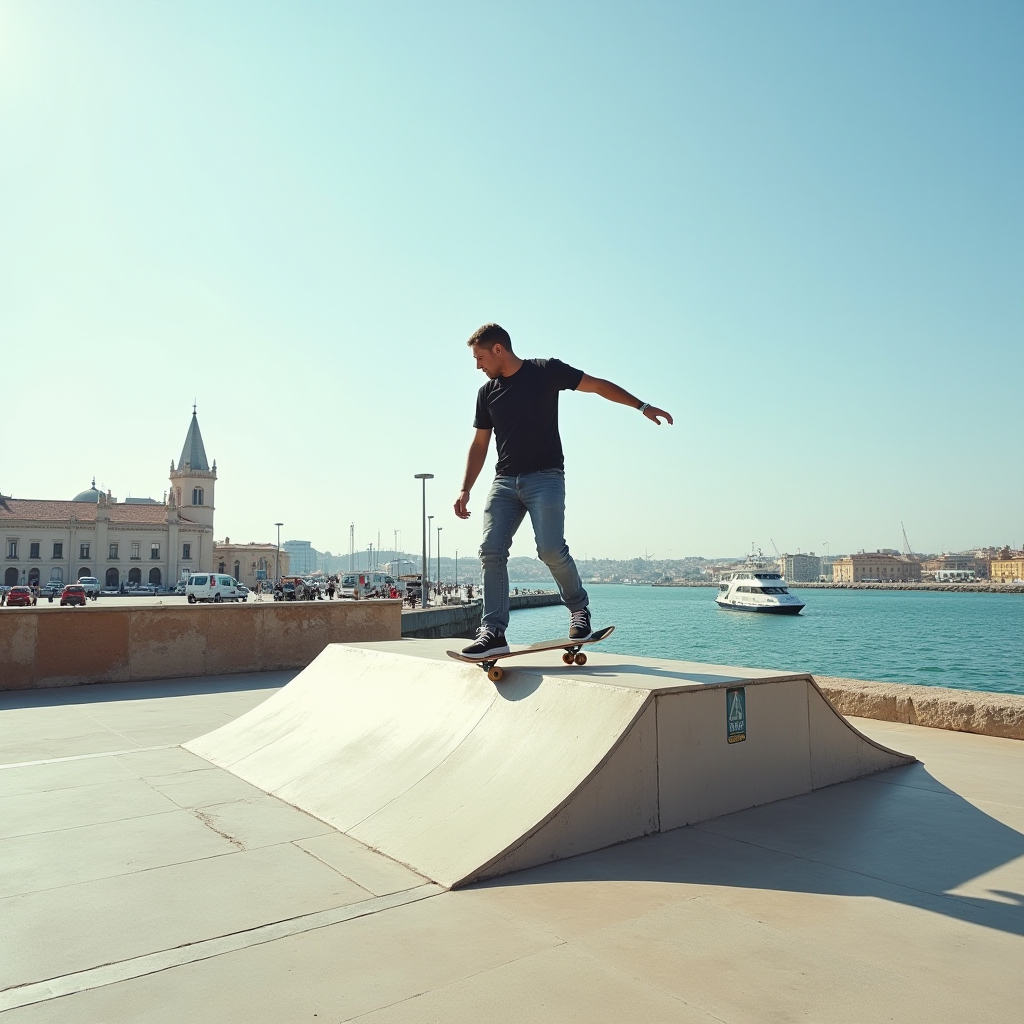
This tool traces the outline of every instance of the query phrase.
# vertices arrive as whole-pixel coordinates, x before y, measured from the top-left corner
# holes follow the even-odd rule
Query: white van
[[[384,595],[389,587],[397,586],[396,580],[391,575],[379,572],[367,571],[346,575],[342,578],[340,588],[340,596],[349,598],[358,597],[363,598],[375,594]]]
[[[203,602],[246,601],[248,595],[240,590],[235,579],[225,575],[211,573],[190,575],[184,589],[189,603]]]

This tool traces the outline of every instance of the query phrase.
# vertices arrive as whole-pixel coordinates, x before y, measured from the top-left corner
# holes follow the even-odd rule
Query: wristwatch
[[[638,410],[643,414],[650,407],[650,403],[643,402],[638,406]]]

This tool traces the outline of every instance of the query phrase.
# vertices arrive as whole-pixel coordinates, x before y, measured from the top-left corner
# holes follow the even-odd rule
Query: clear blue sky
[[[484,487],[478,484],[468,524],[452,516],[480,383],[464,340],[482,321],[502,322],[524,356],[557,356],[673,412],[677,425],[658,429],[634,412],[582,393],[562,397],[571,550],[582,556],[722,554],[759,546],[834,552],[901,545],[901,518],[917,551],[1024,540],[1024,61],[1024,5],[1014,2],[391,3],[0,2],[0,366],[6,420],[0,432],[0,491],[20,497],[70,498],[94,475],[117,495],[161,495],[196,398],[208,453],[218,460],[217,536],[268,540],[275,520],[321,549],[346,550],[350,520],[361,547],[400,528],[405,549],[419,546],[418,470],[435,472],[429,491],[445,554],[477,548]],[[525,525],[513,553],[533,553]]]

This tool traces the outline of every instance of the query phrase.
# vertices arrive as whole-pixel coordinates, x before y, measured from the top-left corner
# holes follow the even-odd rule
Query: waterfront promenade
[[[858,582],[854,583],[812,582],[798,582],[786,581],[787,587],[799,589],[846,590],[924,591],[958,593],[991,593],[1024,594],[1024,583],[1004,583],[984,581],[969,583],[900,582],[884,583]],[[718,583],[702,580],[690,580],[641,584],[657,587],[718,588]],[[587,586],[596,585],[592,580]]]
[[[853,719],[870,738],[918,756],[919,763],[450,893],[179,747],[254,707],[296,674],[274,673],[0,694],[0,852],[5,864],[2,903],[9,943],[2,967],[0,1005],[11,1024],[110,1022],[456,1021],[761,1022],[768,1020],[941,1022],[968,1019],[1015,1023],[1024,993],[1024,742]]]

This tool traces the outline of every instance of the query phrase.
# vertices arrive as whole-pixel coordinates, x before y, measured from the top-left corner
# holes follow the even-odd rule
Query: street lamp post
[[[426,480],[433,479],[434,474],[423,473],[414,475],[413,477],[422,481],[422,562],[421,585],[421,607],[426,607],[424,599],[428,591],[428,566],[427,543],[428,535],[425,496],[425,488]]]
[[[427,543],[427,558],[428,570],[431,561],[432,553],[432,539],[433,535],[432,530],[432,521],[435,516],[429,515],[427,518],[428,522],[427,527],[428,538]],[[429,602],[429,589],[427,593]]]
[[[280,529],[283,524],[284,523],[278,522],[274,524],[277,528],[277,546],[275,564],[275,583],[280,580],[279,562],[280,554]]]
[[[441,558],[440,545],[440,534],[443,527],[437,527],[437,577],[438,583],[440,586],[441,574],[440,562]]]

